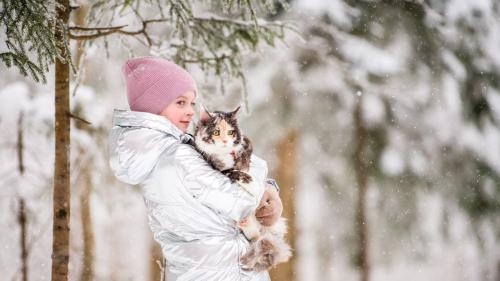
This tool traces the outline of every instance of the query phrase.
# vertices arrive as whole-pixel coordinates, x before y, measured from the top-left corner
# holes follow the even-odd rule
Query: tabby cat
[[[202,107],[200,114],[200,119],[196,126],[194,136],[195,147],[201,154],[213,167],[229,177],[232,183],[237,182],[240,186],[253,195],[256,189],[255,184],[259,184],[248,173],[253,148],[249,139],[240,132],[237,119],[238,108],[231,112],[216,111],[211,113]],[[290,246],[283,240],[286,232],[286,223],[284,218],[280,218],[274,225],[267,227],[260,224],[253,214],[243,221],[238,223],[244,234],[251,242],[250,250],[242,259],[245,269],[259,271],[265,270],[279,263],[287,261],[291,254]]]

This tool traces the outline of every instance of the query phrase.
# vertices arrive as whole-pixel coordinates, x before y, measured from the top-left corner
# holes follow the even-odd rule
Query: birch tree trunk
[[[295,195],[296,183],[297,165],[296,161],[297,145],[297,134],[294,128],[290,130],[284,139],[277,144],[276,149],[279,161],[276,174],[276,180],[280,187],[280,195],[283,205],[283,215],[288,221],[288,229],[287,240],[290,244],[292,249],[296,249],[295,244]],[[271,277],[273,281],[291,281],[296,280],[295,259],[296,261],[295,255],[292,256],[288,262],[280,265],[270,271]]]
[[[361,105],[362,97],[361,95],[357,101],[354,113],[356,149],[355,152],[355,171],[358,190],[358,200],[356,212],[356,226],[359,245],[357,256],[358,265],[361,271],[360,280],[363,281],[369,281],[370,273],[369,248],[368,237],[368,220],[366,210],[367,173],[366,160],[367,136],[367,130],[363,123],[362,109]]]
[[[52,281],[68,281],[69,248],[70,214],[70,163],[69,159],[70,137],[70,128],[69,77],[70,71],[68,63],[63,63],[60,59],[56,59],[55,68],[55,158],[54,175],[53,198],[53,233],[52,256]],[[59,21],[60,20],[67,25],[70,13],[69,0],[58,0],[58,3],[62,6],[57,8]],[[56,39],[61,43],[64,39],[64,30],[60,30],[56,28],[55,33]]]

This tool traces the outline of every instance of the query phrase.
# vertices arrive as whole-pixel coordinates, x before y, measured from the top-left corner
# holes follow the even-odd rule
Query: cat
[[[228,177],[232,183],[236,182],[248,192],[256,196],[255,192],[257,183],[248,172],[253,148],[250,140],[242,134],[238,124],[237,116],[240,106],[230,112],[217,111],[211,112],[202,107],[199,120],[195,127],[194,138],[194,146],[213,168],[220,171]],[[279,263],[287,261],[291,254],[290,246],[283,240],[286,233],[286,223],[284,218],[279,218],[278,222],[268,227],[261,225],[257,220],[254,213],[238,225],[247,239],[251,241],[250,249],[241,259],[246,270],[262,271],[274,266]]]

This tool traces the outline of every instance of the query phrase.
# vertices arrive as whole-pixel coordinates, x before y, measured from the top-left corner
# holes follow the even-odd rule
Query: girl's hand
[[[267,184],[266,189],[263,196],[259,206],[255,214],[257,219],[262,225],[266,226],[270,226],[274,224],[278,219],[281,215],[283,210],[283,206],[279,194],[273,185]]]

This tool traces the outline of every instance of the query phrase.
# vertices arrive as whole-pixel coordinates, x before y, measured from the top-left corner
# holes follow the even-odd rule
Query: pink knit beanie
[[[124,75],[126,80],[127,88],[128,102],[131,110],[159,114],[176,98],[189,91],[193,91],[196,96],[197,90],[196,83],[189,73],[179,66],[167,60],[157,57],[144,57],[140,58],[134,58],[127,60],[122,69]]]

